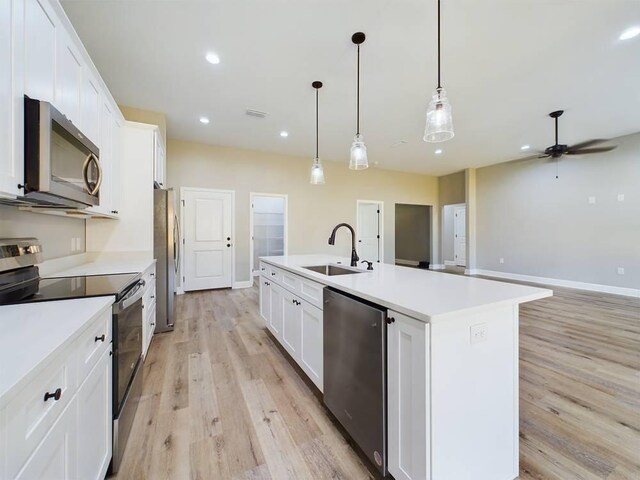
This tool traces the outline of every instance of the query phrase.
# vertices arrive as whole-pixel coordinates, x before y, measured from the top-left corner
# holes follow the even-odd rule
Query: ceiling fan
[[[558,119],[565,112],[562,110],[558,110],[550,113],[549,116],[555,120],[555,144],[550,146],[534,155],[527,157],[521,160],[526,160],[536,158],[548,158],[557,159],[565,155],[577,155],[598,153],[602,153],[610,151],[616,148],[616,146],[608,146],[592,148],[595,145],[609,141],[606,139],[594,139],[586,141],[570,146],[564,144],[560,144],[558,140]]]
[[[617,147],[615,146],[608,146],[592,148],[593,146],[609,141],[606,139],[593,139],[578,143],[571,146],[564,144],[560,144],[558,140],[558,120],[565,110],[558,110],[549,113],[549,116],[554,119],[555,125],[555,144],[548,147],[543,151],[540,151],[531,156],[520,159],[520,161],[527,160],[545,158],[549,158],[556,161],[556,168],[557,170],[557,162],[563,155],[578,155],[609,152]],[[556,178],[558,178],[558,172],[556,171]]]

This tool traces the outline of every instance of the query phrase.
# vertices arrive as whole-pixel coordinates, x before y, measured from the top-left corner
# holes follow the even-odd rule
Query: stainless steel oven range
[[[0,239],[0,305],[49,301],[98,296],[115,296],[115,301],[112,308],[112,354],[113,359],[112,368],[113,386],[112,391],[113,413],[113,454],[110,470],[113,473],[117,472],[127,441],[140,398],[142,381],[142,300],[145,284],[140,274],[123,274],[46,278],[41,278],[36,264],[40,262],[42,247],[37,239],[33,238]]]

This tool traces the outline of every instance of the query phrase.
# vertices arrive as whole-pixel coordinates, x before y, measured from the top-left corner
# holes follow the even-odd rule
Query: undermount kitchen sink
[[[310,266],[306,266],[302,268],[304,268],[324,275],[331,276],[351,274],[358,274],[364,272],[354,269],[346,268],[341,266],[329,264],[324,265]]]

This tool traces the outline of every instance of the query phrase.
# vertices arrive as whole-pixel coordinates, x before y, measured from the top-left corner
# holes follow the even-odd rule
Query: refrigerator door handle
[[[175,214],[174,217],[174,259],[174,270],[177,277],[179,271],[180,253],[180,228],[178,218]]]

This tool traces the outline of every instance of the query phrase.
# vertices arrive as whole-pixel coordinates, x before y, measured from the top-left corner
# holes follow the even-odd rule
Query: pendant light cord
[[[360,133],[359,111],[360,101],[360,96],[359,98],[360,90],[360,46],[358,43],[357,48],[357,135],[361,134]]]
[[[441,48],[440,31],[441,27],[440,22],[440,0],[437,0],[437,28],[438,32],[437,45],[438,52],[437,53],[438,75],[438,89],[442,88],[441,87],[441,59],[440,61],[441,56],[440,52]]]
[[[318,97],[319,91],[318,93],[318,88],[316,88],[316,154],[315,156],[317,161],[318,157],[318,145],[319,139],[318,141],[319,136],[318,117]]]

